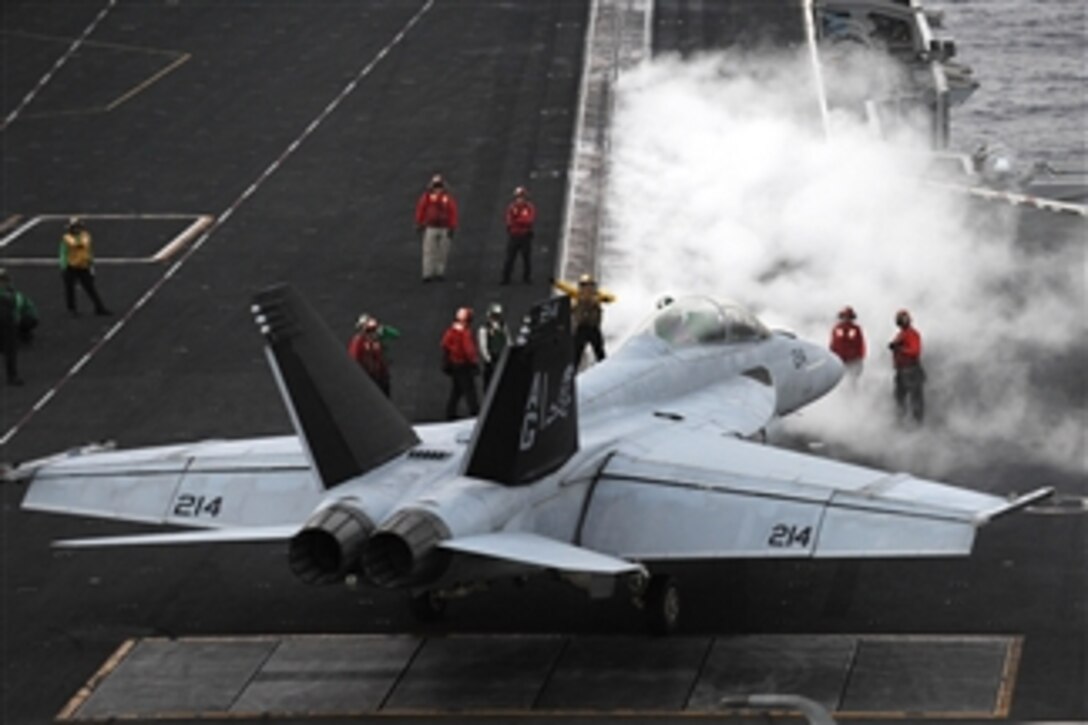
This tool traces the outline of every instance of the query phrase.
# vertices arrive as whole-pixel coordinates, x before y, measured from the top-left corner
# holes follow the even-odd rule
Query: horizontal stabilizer
[[[155,545],[215,544],[228,543],[253,543],[286,541],[298,531],[298,526],[276,526],[258,528],[201,530],[127,535],[59,540],[52,543],[55,548],[96,548]]]
[[[643,565],[534,534],[523,532],[498,532],[443,541],[439,546],[445,549],[565,572],[601,575],[615,575],[643,571]]]
[[[365,473],[404,452],[420,441],[410,424],[373,382],[347,354],[345,347],[299,293],[288,285],[277,285],[259,292],[254,299],[253,310],[256,322],[266,342],[269,359],[293,423],[324,486],[330,488]]]

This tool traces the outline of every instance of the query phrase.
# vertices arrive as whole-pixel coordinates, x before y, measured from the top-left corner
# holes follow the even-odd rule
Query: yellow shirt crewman
[[[94,305],[96,315],[107,315],[111,314],[100,298],[96,289],[93,265],[93,250],[91,234],[78,218],[72,217],[61,241],[59,259],[65,291],[67,308],[73,317],[78,315],[75,298],[75,287],[77,282],[81,285]]]
[[[591,346],[597,361],[603,360],[606,356],[600,327],[603,313],[602,303],[615,302],[615,295],[600,288],[594,278],[588,274],[582,274],[577,285],[561,280],[553,280],[554,286],[572,298],[571,314],[574,339],[574,361],[576,365],[580,364],[586,344]]]

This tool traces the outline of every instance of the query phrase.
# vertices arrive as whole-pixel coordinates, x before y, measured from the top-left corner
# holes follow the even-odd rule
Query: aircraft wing
[[[233,441],[212,441],[120,451],[84,450],[22,464],[6,474],[7,479],[31,482],[22,504],[24,509],[141,522],[221,529],[299,526],[319,502],[322,491],[297,438],[287,436]]]
[[[1044,488],[1013,500],[922,479],[834,461],[767,446],[678,424],[623,441],[603,468],[593,490],[575,543],[595,550],[638,561],[710,558],[858,557],[939,556],[969,554],[978,525],[1047,496],[1053,491]]]

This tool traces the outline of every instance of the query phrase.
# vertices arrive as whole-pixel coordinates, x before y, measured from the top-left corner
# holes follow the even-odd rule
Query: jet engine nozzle
[[[375,526],[365,513],[347,503],[338,502],[313,514],[301,530],[289,542],[289,565],[294,574],[307,583],[316,584],[329,584],[343,581],[344,576],[358,567],[361,552]]]
[[[362,553],[362,569],[368,580],[374,585],[391,588],[403,586],[422,585],[437,579],[445,570],[449,562],[449,554],[435,547],[440,541],[450,538],[450,531],[444,521],[433,513],[419,509],[404,509],[394,514],[371,538]]]

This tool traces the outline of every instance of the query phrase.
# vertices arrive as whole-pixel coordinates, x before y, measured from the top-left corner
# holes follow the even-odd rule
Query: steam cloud
[[[848,303],[856,309],[870,347],[864,373],[855,388],[846,383],[794,419],[793,429],[893,467],[936,478],[964,467],[1030,459],[1068,472],[1085,466],[1084,343],[1085,225],[1080,216],[1044,228],[1031,245],[1017,231],[1017,210],[1012,206],[974,201],[920,181],[929,144],[924,132],[906,125],[893,131],[894,142],[878,140],[859,113],[832,111],[830,139],[823,131],[806,58],[757,58],[716,54],[690,60],[660,59],[620,78],[612,132],[612,163],[606,207],[611,227],[601,261],[603,284],[619,296],[605,316],[606,334],[613,345],[647,315],[660,295],[703,294],[734,299],[755,311],[769,326],[789,329],[810,340],[827,340],[838,310]],[[923,337],[928,419],[920,430],[905,430],[895,422],[888,342],[894,334],[894,313],[909,308]],[[837,97],[896,82],[894,70],[870,62],[832,65]]]

